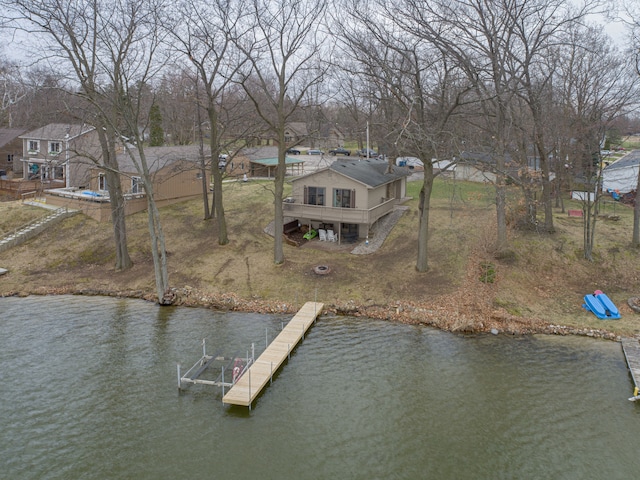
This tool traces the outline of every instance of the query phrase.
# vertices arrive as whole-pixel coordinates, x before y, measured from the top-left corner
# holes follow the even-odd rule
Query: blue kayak
[[[618,309],[605,293],[595,293],[593,294],[589,294],[584,297],[584,302],[583,307],[587,310],[592,312],[598,319],[620,319],[621,317]]]

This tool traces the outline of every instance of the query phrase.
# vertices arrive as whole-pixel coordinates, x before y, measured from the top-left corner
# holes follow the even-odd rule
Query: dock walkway
[[[628,399],[632,401],[640,400],[640,395],[638,395],[640,384],[639,385],[640,377],[640,340],[633,338],[625,337],[621,339],[623,351],[634,383],[634,396]]]
[[[306,332],[320,314],[324,304],[316,302],[307,302],[290,321],[259,357],[223,397],[223,403],[251,407],[252,403],[271,379],[274,374],[304,336]]]

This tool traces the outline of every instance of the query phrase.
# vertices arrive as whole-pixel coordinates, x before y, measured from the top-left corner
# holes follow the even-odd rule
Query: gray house
[[[309,225],[313,228],[331,229],[338,234],[338,240],[352,241],[367,237],[372,226],[377,220],[391,212],[397,204],[401,203],[406,198],[406,181],[411,172],[405,168],[398,167],[380,159],[346,160],[341,159],[324,168],[292,180],[292,195],[284,201],[284,212],[286,216],[295,219],[302,225]]]
[[[85,124],[50,124],[19,136],[23,143],[21,162],[23,166],[22,171],[24,180],[36,180],[55,188],[85,185],[88,180],[89,169],[93,163],[98,162],[101,156],[101,152],[94,126]]]

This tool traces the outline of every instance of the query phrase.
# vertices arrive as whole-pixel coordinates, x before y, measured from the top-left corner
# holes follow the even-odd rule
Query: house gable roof
[[[45,126],[29,132],[18,137],[23,139],[46,140],[56,140],[63,141],[66,139],[66,135],[69,135],[69,140],[85,134],[96,129],[94,127],[87,124],[49,124]]]
[[[329,166],[312,173],[299,177],[293,181],[312,177],[317,174],[330,170],[360,183],[370,188],[373,188],[390,183],[401,178],[410,176],[411,172],[406,169],[389,164],[386,160],[376,159],[365,159],[361,160],[337,160]]]
[[[307,124],[303,122],[290,122],[286,124],[286,129],[291,131],[294,134],[298,136],[306,136],[309,134],[307,126]]]
[[[4,129],[0,129],[0,148],[6,145],[17,138],[27,130],[25,129],[6,129],[2,128]]]
[[[265,166],[277,166],[279,159],[277,158],[263,158],[265,159],[251,160],[251,163],[259,164]],[[303,160],[289,157],[285,157],[285,164],[288,165],[300,164],[306,162]]]
[[[200,150],[198,145],[189,145],[185,146],[175,146],[145,147],[144,151],[150,173],[155,173],[163,169],[168,166],[181,161],[191,162],[194,166],[200,166]],[[138,170],[131,157],[131,153],[136,159],[139,159],[139,155],[135,146],[128,146],[130,153],[126,152],[120,153],[117,156],[119,168],[123,172],[137,174]],[[206,160],[210,160],[210,153],[206,147],[204,153]]]
[[[634,167],[640,164],[640,150],[633,150],[618,160],[605,167],[603,171],[609,171],[631,167]]]

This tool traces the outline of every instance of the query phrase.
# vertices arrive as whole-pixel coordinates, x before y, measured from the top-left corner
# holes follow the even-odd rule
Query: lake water
[[[222,405],[220,389],[193,385],[178,393],[176,363],[189,367],[201,357],[201,339],[207,338],[208,352],[245,353],[254,341],[258,354],[289,317],[215,312],[203,309],[169,308],[139,301],[108,298],[56,296],[0,299],[0,477],[8,479],[164,479],[187,478],[266,479],[522,479],[630,479],[640,473],[640,405],[627,401],[633,387],[619,343],[583,338],[543,336],[511,337],[500,335],[459,336],[424,327],[345,317],[320,318],[251,409]]]

